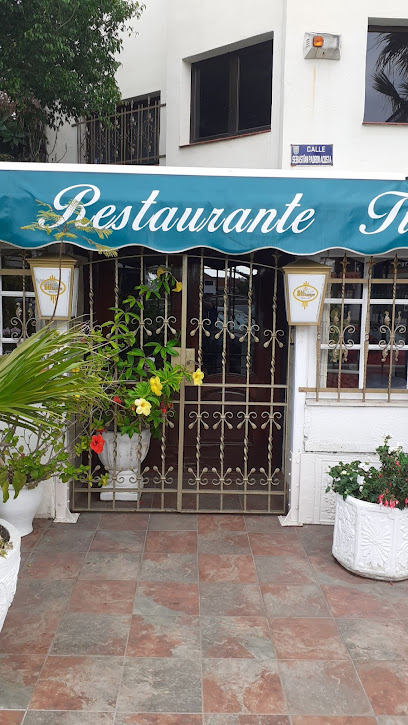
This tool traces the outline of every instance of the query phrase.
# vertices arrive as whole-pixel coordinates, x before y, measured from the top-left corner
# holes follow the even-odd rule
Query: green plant
[[[12,550],[13,546],[11,540],[10,542],[10,537],[9,533],[5,527],[0,525],[0,558],[5,558],[8,552]]]
[[[103,352],[98,354],[100,374],[105,378],[107,398],[99,404],[92,421],[93,435],[90,442],[91,448],[96,452],[101,452],[104,442],[101,433],[105,429],[113,426],[115,420],[118,431],[131,437],[145,428],[149,428],[154,436],[160,437],[163,425],[169,424],[169,419],[174,413],[174,394],[178,392],[184,379],[198,385],[202,383],[203,375],[199,369],[192,373],[179,364],[171,365],[171,359],[179,354],[179,340],[177,336],[169,340],[161,339],[151,340],[149,336],[147,341],[141,346],[136,344],[140,327],[143,323],[146,303],[153,297],[160,301],[163,294],[179,293],[182,287],[169,270],[159,267],[156,276],[151,283],[138,285],[135,289],[135,295],[130,295],[125,299],[123,308],[111,308],[114,313],[114,319],[102,325]]]
[[[401,446],[391,450],[389,444],[390,436],[386,436],[384,443],[376,449],[380,462],[380,467],[364,465],[358,460],[347,463],[341,463],[330,468],[328,472],[332,479],[331,484],[327,487],[326,492],[333,491],[341,495],[344,499],[349,495],[358,499],[374,503],[378,503],[387,507],[405,509],[408,505],[408,454],[404,453]]]

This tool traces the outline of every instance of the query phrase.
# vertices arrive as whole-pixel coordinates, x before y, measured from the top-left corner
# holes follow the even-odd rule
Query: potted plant
[[[336,508],[332,554],[347,569],[362,576],[375,579],[399,580],[408,578],[408,454],[404,453],[401,446],[392,449],[389,444],[390,436],[386,436],[384,443],[376,449],[379,457],[379,466],[364,465],[358,460],[347,463],[340,463],[327,471],[333,480],[326,490],[336,492]]]
[[[0,519],[0,631],[1,631],[8,609],[12,602],[15,594],[20,561],[20,551],[21,539],[20,535],[14,526],[5,520]]]
[[[95,371],[90,351],[93,346],[92,335],[87,335],[82,327],[78,326],[65,333],[48,327],[34,335],[20,345],[10,354],[0,359],[0,423],[4,426],[0,432],[0,501],[0,514],[18,528],[21,536],[32,532],[32,520],[41,500],[41,488],[38,484],[56,474],[65,481],[75,477],[80,478],[87,474],[86,466],[73,466],[65,443],[67,425],[83,400],[104,399],[102,381]]]
[[[149,285],[139,284],[135,289],[135,294],[125,299],[123,308],[110,308],[114,313],[114,320],[102,325],[103,337],[103,352],[99,354],[101,375],[105,380],[106,400],[99,403],[93,418],[91,436],[89,443],[91,450],[97,453],[109,475],[107,485],[99,496],[103,500],[112,500],[115,491],[115,500],[137,500],[142,486],[141,476],[136,474],[148,452],[151,436],[160,438],[165,425],[173,425],[171,419],[174,415],[174,397],[185,379],[200,386],[204,376],[200,369],[190,373],[184,366],[171,364],[171,359],[179,354],[178,348],[179,340],[177,336],[167,341],[163,333],[163,324],[156,332],[156,339],[152,340],[152,330],[146,332],[147,340],[141,348],[136,342],[139,329],[145,319],[145,304],[152,297],[161,300],[163,293],[180,292],[182,287],[169,270],[158,267],[156,276]],[[172,334],[177,333],[170,327]]]

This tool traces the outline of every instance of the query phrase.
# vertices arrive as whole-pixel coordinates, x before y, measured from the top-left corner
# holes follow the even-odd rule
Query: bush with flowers
[[[139,346],[139,331],[145,319],[145,304],[153,297],[161,301],[163,294],[177,293],[181,291],[182,285],[169,270],[159,266],[156,276],[149,285],[141,284],[135,287],[135,294],[124,299],[123,308],[116,307],[110,309],[114,313],[113,320],[103,324],[101,330],[102,352],[95,355],[100,355],[100,373],[105,379],[106,399],[99,401],[92,418],[92,431],[88,446],[95,452],[101,454],[105,443],[103,432],[116,426],[118,433],[131,436],[149,428],[153,436],[160,438],[163,426],[169,423],[174,413],[174,395],[178,393],[184,379],[200,386],[204,376],[200,369],[190,373],[184,366],[171,364],[171,358],[178,355],[179,338],[176,336],[167,341],[162,334],[152,341],[152,331],[146,332],[143,346]]]
[[[386,507],[404,509],[408,507],[408,454],[404,453],[401,445],[392,449],[389,444],[390,436],[386,436],[384,443],[376,449],[380,462],[380,467],[370,466],[358,460],[347,463],[340,463],[327,471],[332,478],[331,484],[327,487],[326,492],[333,491],[339,494],[345,499],[349,496],[365,501],[379,504]]]

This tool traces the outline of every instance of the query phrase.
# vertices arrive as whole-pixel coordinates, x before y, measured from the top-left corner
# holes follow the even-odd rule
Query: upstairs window
[[[393,27],[369,26],[368,32],[366,68],[366,91],[364,121],[375,123],[408,123],[408,27]]]
[[[272,40],[261,43],[192,64],[191,142],[214,139],[232,137],[237,135],[271,129],[272,77],[272,59],[273,49]]]

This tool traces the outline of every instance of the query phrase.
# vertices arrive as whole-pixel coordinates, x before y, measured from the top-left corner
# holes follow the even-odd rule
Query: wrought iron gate
[[[124,488],[120,470],[118,450],[120,439],[115,425],[111,482],[108,492],[96,485],[74,484],[71,494],[72,510],[159,511],[281,513],[286,512],[287,492],[285,464],[288,397],[289,343],[283,297],[283,281],[277,255],[269,251],[233,258],[207,250],[195,250],[190,254],[166,255],[139,250],[132,255],[127,248],[117,258],[107,260],[93,255],[84,267],[84,287],[87,292],[91,325],[97,325],[111,318],[109,307],[120,305],[137,284],[156,277],[159,266],[170,270],[182,283],[181,294],[169,293],[161,300],[151,300],[145,309],[137,326],[138,343],[142,347],[148,338],[158,337],[165,343],[177,333],[180,337],[179,361],[187,366],[200,367],[205,375],[202,387],[183,385],[173,409],[163,425],[161,439],[152,441],[144,461],[139,441],[130,479],[137,489]],[[99,463],[89,455],[89,462],[95,466]],[[127,492],[133,500],[125,501]]]

